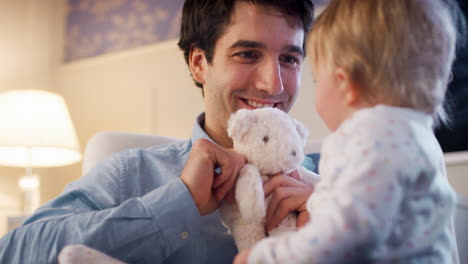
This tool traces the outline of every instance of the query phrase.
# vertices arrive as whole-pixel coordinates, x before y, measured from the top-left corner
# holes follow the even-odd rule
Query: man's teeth
[[[264,104],[249,100],[246,100],[247,104],[250,106],[257,108],[263,108],[270,107],[274,107],[274,104]]]

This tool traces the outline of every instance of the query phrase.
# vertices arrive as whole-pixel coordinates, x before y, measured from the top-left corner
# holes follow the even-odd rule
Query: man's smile
[[[252,97],[248,98],[239,96],[238,99],[241,103],[241,108],[251,109],[264,108],[268,108],[266,107],[273,108],[278,108],[282,109],[283,105],[287,100],[283,98],[269,98],[267,99],[262,97],[261,99],[253,99]]]
[[[257,108],[264,108],[269,107],[271,108],[275,106],[275,103],[268,103],[256,101],[249,99],[242,99],[245,103],[252,107]]]

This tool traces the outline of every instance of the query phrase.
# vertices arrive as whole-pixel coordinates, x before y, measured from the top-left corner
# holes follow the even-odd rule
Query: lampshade
[[[78,139],[66,105],[64,100],[60,95],[53,93],[40,90],[16,90],[0,93],[0,164],[8,166],[33,167],[46,167],[61,166],[77,162],[81,159]]]

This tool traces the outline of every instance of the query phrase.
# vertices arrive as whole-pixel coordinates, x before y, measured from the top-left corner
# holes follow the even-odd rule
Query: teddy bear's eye
[[[263,142],[266,143],[269,141],[269,137],[268,136],[264,136],[263,138]]]

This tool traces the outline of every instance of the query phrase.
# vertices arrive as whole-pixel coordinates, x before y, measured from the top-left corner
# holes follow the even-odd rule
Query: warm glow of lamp
[[[36,176],[32,175],[31,167],[50,167],[67,165],[80,161],[81,157],[78,139],[71,118],[64,100],[60,95],[50,92],[39,90],[14,90],[0,93],[0,165],[20,167],[26,168],[26,178],[20,179],[20,184],[26,189],[37,188],[39,183]]]

